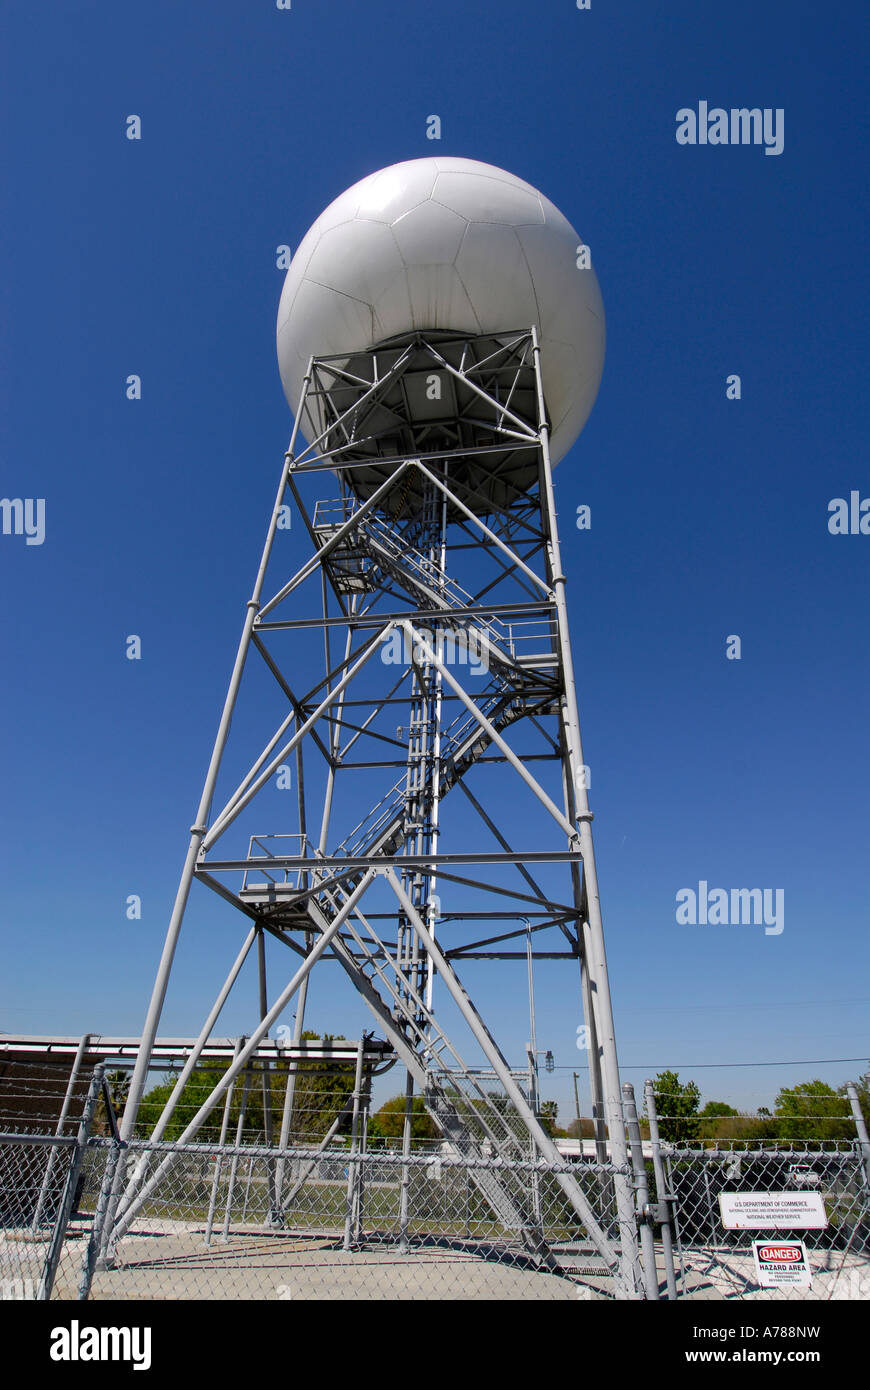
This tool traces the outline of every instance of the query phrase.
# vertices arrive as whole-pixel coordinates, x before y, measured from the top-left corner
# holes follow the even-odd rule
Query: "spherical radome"
[[[280,299],[277,340],[280,375],[291,408],[296,410],[310,357],[359,352],[416,331],[488,334],[536,326],[539,334],[545,399],[552,427],[551,450],[554,463],[563,457],[578,436],[592,408],[601,378],[605,337],[603,305],[594,269],[577,268],[580,234],[542,193],[509,172],[474,160],[439,156],[403,162],[369,175],[340,195],[312,225],[293,256]]]

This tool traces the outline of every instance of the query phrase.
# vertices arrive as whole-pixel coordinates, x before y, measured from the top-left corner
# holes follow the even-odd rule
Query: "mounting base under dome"
[[[297,468],[329,467],[341,473],[352,493],[365,502],[395,471],[399,459],[415,456],[447,472],[446,480],[455,496],[476,515],[488,515],[516,504],[539,480],[539,443],[532,330],[515,331],[474,337],[447,333],[415,334],[377,345],[368,352],[313,359],[310,383],[300,406],[302,431],[313,442],[297,459]],[[419,479],[411,474],[386,495],[383,508],[397,516],[419,508],[422,498]]]

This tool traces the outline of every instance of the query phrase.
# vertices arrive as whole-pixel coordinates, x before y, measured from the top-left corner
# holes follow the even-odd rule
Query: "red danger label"
[[[758,1257],[760,1261],[768,1263],[801,1263],[803,1259],[803,1252],[800,1246],[791,1244],[771,1245],[760,1246],[758,1250]]]

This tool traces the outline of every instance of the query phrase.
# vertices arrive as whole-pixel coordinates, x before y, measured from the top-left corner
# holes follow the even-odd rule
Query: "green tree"
[[[354,1087],[355,1068],[353,1063],[334,1063],[327,1059],[299,1062],[297,1072],[289,1142],[320,1142],[344,1106]],[[194,1069],[182,1092],[165,1133],[167,1141],[178,1138],[230,1065],[230,1061],[209,1061]],[[245,1107],[243,1136],[265,1136],[263,1062],[252,1063]],[[169,1072],[158,1085],[150,1089],[142,1099],[136,1129],[144,1136],[151,1133],[174,1087],[176,1077]],[[269,1067],[268,1095],[274,1138],[279,1136],[290,1063],[282,1059]],[[219,1141],[224,1109],[223,1096],[206,1119],[197,1136],[202,1143]],[[244,1072],[234,1082],[227,1138],[235,1140],[245,1087]],[[339,1126],[338,1133],[348,1133],[352,1122],[349,1107]],[[318,1040],[318,1034],[309,1032],[302,1035],[303,1040]],[[325,1033],[322,1041],[342,1041]]]
[[[406,1099],[404,1095],[400,1094],[386,1101],[371,1118],[369,1124],[369,1136],[396,1141],[401,1140],[403,1136]],[[419,1141],[431,1140],[439,1137],[440,1131],[426,1110],[423,1097],[416,1094],[412,1100],[411,1131],[412,1145]]]
[[[229,1066],[229,1062],[207,1062],[193,1071],[180,1095],[163,1137],[168,1141],[177,1139],[196,1114],[206,1097]],[[176,1076],[171,1072],[167,1072],[160,1083],[153,1087],[143,1096],[137,1119],[137,1131],[144,1137],[152,1132],[175,1086]],[[196,1136],[201,1142],[218,1142],[224,1105],[220,1103],[213,1110]],[[231,1126],[237,1122],[241,1096],[241,1081],[234,1088],[233,1104],[231,1108]],[[235,1130],[231,1127],[230,1134],[235,1139]]]
[[[854,1124],[848,1099],[842,1092],[838,1093],[822,1080],[815,1079],[781,1091],[776,1097],[774,1116],[778,1138],[790,1141],[828,1141],[854,1138]]]
[[[300,1063],[297,1075],[290,1134],[292,1142],[320,1142],[353,1092],[355,1077],[354,1063],[337,1064],[328,1060]],[[343,1042],[343,1038],[326,1033],[320,1036],[315,1032],[305,1031],[301,1036],[301,1041]],[[350,1134],[352,1123],[352,1111],[350,1105],[338,1126],[338,1134]],[[282,1105],[285,1083],[283,1075],[279,1086]]]
[[[545,1130],[550,1137],[564,1136],[564,1131],[558,1130],[556,1123],[558,1112],[558,1103],[554,1100],[546,1100],[541,1104],[539,1117],[542,1125]]]
[[[575,1117],[568,1124],[566,1128],[566,1133],[567,1137],[578,1138],[589,1138],[594,1137],[595,1131],[594,1123],[592,1119],[584,1116],[579,1119]]]
[[[677,1072],[665,1071],[656,1076],[654,1086],[657,1110],[659,1114],[659,1128],[661,1139],[671,1143],[690,1143],[699,1137],[700,1123],[697,1117],[701,1091],[693,1081],[681,1084]]]
[[[713,1119],[717,1118],[738,1116],[739,1112],[725,1102],[717,1101],[708,1101],[700,1112],[700,1118],[706,1119],[707,1118]]]

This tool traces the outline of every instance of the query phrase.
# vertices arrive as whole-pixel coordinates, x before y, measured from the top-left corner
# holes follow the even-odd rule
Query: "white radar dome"
[[[602,375],[605,335],[603,306],[595,271],[577,264],[582,238],[553,203],[529,184],[502,169],[470,159],[438,156],[402,162],[367,176],[339,196],[314,222],[294,254],[285,280],[278,313],[277,344],[281,380],[292,410],[297,409],[309,358],[359,353],[421,331],[479,335],[536,327],[540,339],[544,393],[551,426],[551,455],[556,463],[576,440],[592,409]]]

